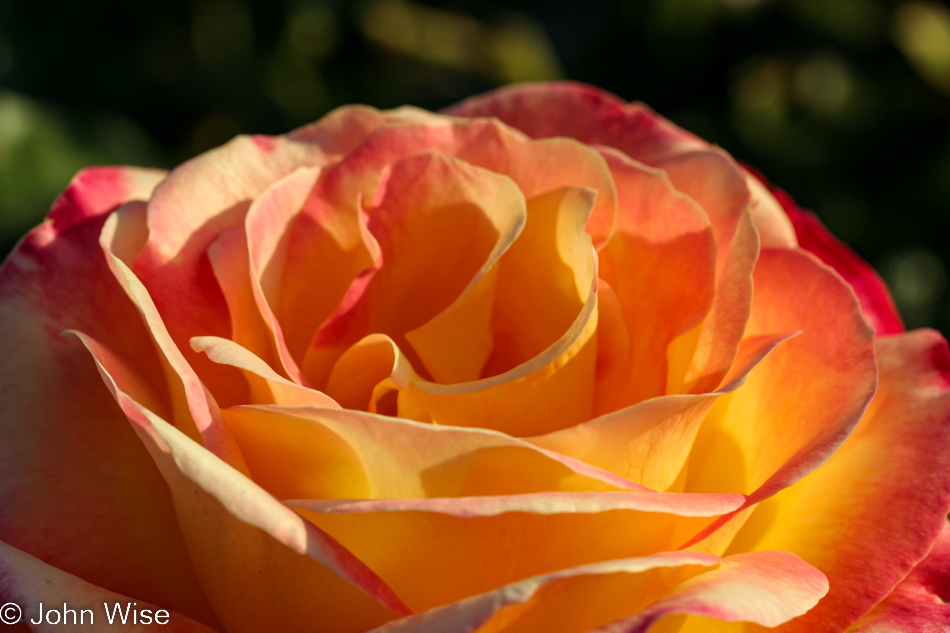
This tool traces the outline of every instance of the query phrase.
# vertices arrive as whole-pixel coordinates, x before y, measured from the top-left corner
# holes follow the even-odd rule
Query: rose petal
[[[272,183],[299,167],[320,164],[325,158],[317,146],[280,137],[252,137],[240,136],[229,143],[199,156],[177,167],[156,189],[149,202],[148,215],[149,239],[132,268],[142,281],[168,326],[172,338],[214,393],[233,390],[227,379],[240,379],[235,375],[224,374],[205,358],[191,351],[187,345],[191,337],[204,335],[227,336],[229,332],[227,307],[205,254],[209,245],[222,231],[242,226],[249,202]]]
[[[106,348],[88,336],[78,334],[96,361],[101,375],[169,485],[177,517],[197,575],[220,621],[228,631],[258,631],[274,627],[284,630],[301,630],[317,619],[333,630],[359,631],[389,619],[393,613],[409,613],[397,596],[369,569],[333,539],[297,515],[242,474],[131,398],[119,383],[128,383],[129,368]]]
[[[699,613],[729,621],[743,620],[770,623],[780,622],[807,610],[827,589],[827,584],[818,572],[792,555],[782,552],[764,552],[728,559],[694,553],[669,552],[645,557],[591,564],[523,580],[471,598],[386,624],[368,633],[426,633],[430,631],[483,632],[502,630],[511,632],[550,631],[585,633],[597,626],[600,633],[643,632],[664,615],[678,613]]]
[[[463,633],[505,630],[547,630],[587,632],[598,623],[617,616],[616,611],[629,613],[657,598],[678,580],[698,573],[721,562],[718,557],[696,553],[668,552],[645,557],[589,564],[516,582],[483,594],[386,624],[367,633],[427,633],[431,631],[450,631]],[[543,620],[546,613],[550,613],[555,622],[536,622],[539,616]],[[565,594],[572,594],[575,599],[566,598]],[[513,629],[506,627],[510,623],[515,625]]]
[[[21,609],[22,623],[28,630],[40,632],[55,631],[74,621],[82,630],[104,633],[110,631],[133,633],[141,631],[169,631],[173,633],[214,633],[212,629],[168,608],[165,604],[156,604],[119,594],[94,585],[0,541],[0,600],[17,604]],[[155,622],[147,625],[138,621],[139,615],[132,617],[127,608],[129,604],[140,613],[145,609],[151,610],[151,616],[160,615],[166,618],[165,625]],[[110,624],[100,605],[111,611],[116,603],[120,603],[120,614],[127,614],[127,623],[122,621],[117,614],[114,623]],[[38,625],[26,627],[27,622],[34,623],[41,605],[46,615],[45,620]],[[59,611],[57,620],[62,619],[62,624],[47,624],[52,619],[48,611]],[[67,605],[72,612],[63,614],[59,604]],[[85,609],[92,613],[80,613]],[[165,614],[157,613],[164,608]]]
[[[504,373],[472,382],[444,385],[421,381],[412,382],[404,393],[410,398],[422,402],[431,419],[441,424],[490,428],[517,436],[537,435],[569,427],[591,417],[594,403],[594,386],[597,356],[596,334],[597,322],[597,272],[592,275],[592,285],[582,309],[569,329],[553,344],[534,358]]]
[[[457,428],[340,409],[241,406],[224,410],[224,416],[246,454],[256,482],[281,499],[460,496],[537,492],[555,490],[649,490],[624,478],[498,432],[475,428]]]
[[[417,612],[447,604],[526,578],[589,563],[650,554],[671,549],[675,541],[709,520],[702,515],[717,514],[741,504],[743,498],[733,495],[684,495],[673,493],[589,493],[579,492],[443,499],[405,499],[339,503],[293,501],[299,512],[339,541],[381,576]]]
[[[249,384],[249,404],[275,404],[285,406],[307,406],[340,407],[334,400],[325,394],[290,381],[278,374],[260,358],[232,341],[215,337],[196,337],[191,340],[192,349],[198,352],[204,352],[213,362],[237,368],[242,371]]]
[[[411,359],[415,354],[405,338],[406,333],[426,323],[450,306],[470,286],[475,283],[510,245],[525,223],[524,199],[515,185],[507,178],[436,154],[423,154],[398,160],[386,172],[379,190],[367,211],[367,227],[379,243],[382,263],[351,303],[347,300],[319,329],[304,361],[305,372],[316,387],[325,384],[330,369],[342,351],[370,332],[388,334]],[[437,363],[429,370],[436,374],[447,374]],[[455,337],[445,345],[453,345]]]
[[[411,381],[419,379],[410,362],[391,338],[383,334],[371,334],[357,342],[341,355],[334,365],[327,382],[327,392],[346,409],[358,409],[395,415],[396,411],[378,411],[380,395],[378,391],[382,382],[392,383],[398,396],[399,390],[406,388]]]
[[[666,393],[667,373],[667,349],[672,340],[700,323],[712,305],[715,280],[715,246],[708,218],[701,207],[691,199],[675,190],[663,172],[646,167],[613,150],[605,149],[604,153],[617,185],[619,206],[616,231],[601,255],[601,276],[615,292],[626,320],[626,329],[629,334],[629,348],[626,361],[629,373],[625,384],[616,386],[610,395],[599,390],[598,412],[607,412]]]
[[[687,491],[748,492],[750,506],[797,481],[829,459],[854,429],[875,391],[877,378],[872,335],[849,288],[835,273],[805,252],[788,250],[764,250],[755,269],[755,298],[746,333],[751,335],[794,330],[803,332],[765,359],[748,378],[743,388],[716,405],[699,431],[688,465]],[[703,538],[727,521],[727,517],[717,521],[696,540]]]
[[[708,631],[712,623],[706,618],[728,622],[750,622],[771,628],[782,624],[811,610],[828,591],[829,583],[822,573],[793,554],[782,551],[762,551],[735,555],[723,559],[726,563],[717,569],[693,577],[682,583],[668,595],[633,617],[603,627],[591,633],[646,633],[656,621],[664,616],[676,614],[689,614],[680,633]]]
[[[109,590],[138,597],[207,622],[211,614],[198,586],[172,514],[171,503],[161,477],[102,384],[81,345],[59,334],[66,328],[81,327],[104,339],[133,361],[153,392],[152,405],[160,409],[167,388],[156,354],[135,310],[107,268],[97,239],[106,215],[119,201],[110,190],[97,194],[95,172],[84,172],[75,181],[82,184],[55,203],[60,221],[48,220],[28,234],[0,269],[0,329],[4,334],[4,352],[0,357],[0,511],[0,539],[56,567]],[[149,183],[140,188],[126,187],[124,196],[148,196]]]
[[[950,628],[950,610],[948,606],[950,570],[950,529],[945,523],[940,536],[930,552],[890,594],[856,625],[848,630],[852,633],[940,633]]]
[[[66,190],[57,199],[51,207],[48,218],[52,223],[52,228],[57,232],[61,232],[86,219],[107,213],[128,200],[147,199],[155,187],[167,174],[162,170],[120,166],[111,167],[93,167],[82,170],[75,175]]]
[[[751,272],[760,247],[748,208],[750,193],[741,169],[726,154],[668,121],[640,103],[627,103],[597,88],[572,82],[556,82],[509,87],[464,101],[447,109],[449,114],[472,117],[495,117],[534,138],[566,136],[588,143],[619,149],[630,157],[666,171],[674,186],[701,204],[710,216],[717,244],[717,284],[714,303],[697,340],[689,340],[687,354],[693,354],[692,364],[683,380],[687,392],[700,393],[714,390],[728,371],[737,351],[751,303],[752,291]],[[770,222],[763,222],[763,229],[770,230]]]
[[[735,359],[752,306],[753,289],[752,274],[759,252],[759,240],[752,216],[748,210],[750,195],[741,172],[732,159],[719,150],[705,149],[670,156],[652,163],[667,173],[675,188],[696,200],[707,213],[716,242],[716,286],[712,304],[699,332],[686,334],[673,344],[682,348],[678,352],[691,358],[681,379],[680,390],[691,393],[710,392],[718,387]]]
[[[831,592],[811,613],[785,626],[788,631],[811,631],[819,627],[842,631],[890,593],[896,584],[922,559],[944,526],[950,506],[950,383],[950,354],[942,337],[934,331],[920,330],[898,336],[876,339],[881,377],[879,391],[860,424],[831,460],[791,488],[760,504],[731,545],[731,551],[781,548],[795,553],[822,571],[831,581]]]
[[[758,336],[744,341],[732,372],[722,389],[707,395],[677,395],[654,398],[561,431],[529,439],[532,443],[613,472],[652,489],[667,490],[679,476],[700,425],[718,397],[732,392],[744,384],[746,375],[781,343],[795,335]]]
[[[642,103],[626,103],[611,94],[592,86],[574,82],[549,82],[506,87],[485,95],[473,97],[446,109],[446,113],[454,116],[477,117],[494,117],[534,138],[567,136],[588,144],[605,145],[617,148],[634,158],[646,162],[675,153],[708,147],[707,143],[669,122]]]
[[[144,323],[148,331],[147,341],[150,337],[159,353],[159,357],[170,393],[171,417],[178,428],[239,470],[245,470],[241,454],[227,430],[222,424],[217,404],[171,337],[148,292],[142,283],[115,252],[126,250],[121,244],[127,239],[136,239],[139,233],[130,222],[121,222],[122,213],[115,213],[106,220],[99,240],[107,264],[113,276],[139,313],[139,321]]]

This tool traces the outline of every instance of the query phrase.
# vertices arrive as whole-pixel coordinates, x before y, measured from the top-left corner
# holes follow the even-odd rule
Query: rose
[[[84,170],[0,269],[0,326],[5,342],[0,387],[3,432],[0,456],[0,601],[31,605],[129,602],[167,610],[180,630],[299,631],[644,631],[661,618],[666,630],[705,630],[709,617],[798,631],[889,630],[945,621],[946,537],[939,538],[950,503],[947,343],[933,331],[904,332],[882,281],[817,222],[728,156],[642,107],[572,83],[505,89],[455,106],[446,117],[411,109],[344,108],[285,137],[242,137],[166,173],[128,168]]]

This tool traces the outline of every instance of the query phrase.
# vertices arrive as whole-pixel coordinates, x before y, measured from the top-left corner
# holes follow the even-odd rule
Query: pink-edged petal
[[[654,398],[561,431],[529,439],[532,443],[605,469],[652,489],[667,490],[679,476],[691,450],[695,436],[710,409],[719,397],[731,393],[743,385],[747,374],[773,350],[794,335],[779,335],[754,337],[743,342],[736,362],[723,387],[713,393],[702,395],[677,395]]]
[[[343,351],[364,336],[380,332],[391,337],[411,359],[417,355],[406,339],[406,334],[430,321],[449,307],[487,272],[514,240],[525,223],[525,204],[522,194],[510,179],[444,156],[428,153],[400,159],[386,169],[379,189],[366,209],[367,227],[379,244],[381,264],[352,303],[345,301],[318,330],[304,362],[305,372],[315,385],[324,385],[335,360]],[[421,368],[428,362],[433,376],[452,377],[446,366],[436,362],[442,355],[429,354],[413,364]],[[469,370],[477,376],[482,368],[483,361]],[[458,333],[443,345],[454,346]]]
[[[218,618],[228,631],[297,630],[308,628],[315,620],[333,631],[359,631],[409,612],[397,596],[370,570],[339,543],[283,505],[254,482],[131,398],[119,383],[132,383],[129,368],[106,348],[88,336],[78,334],[97,363],[99,372],[168,484],[179,525],[200,582]]]
[[[0,268],[0,330],[4,339],[0,371],[0,539],[60,569],[106,589],[165,606],[205,621],[211,614],[195,578],[173,516],[172,504],[160,475],[102,384],[88,355],[76,341],[60,334],[66,328],[82,328],[109,342],[116,351],[131,359],[155,395],[149,403],[160,411],[167,399],[167,388],[159,360],[131,302],[111,276],[97,239],[109,208],[96,207],[92,190],[56,203],[62,213],[75,213],[57,229],[50,219],[31,232]],[[67,211],[68,204],[85,206]]]
[[[222,412],[245,453],[256,482],[281,499],[442,497],[511,494],[557,490],[649,490],[609,472],[489,429],[450,427],[344,409],[239,406]]]
[[[922,559],[943,529],[950,504],[950,357],[946,342],[936,331],[921,330],[876,340],[881,377],[878,392],[857,428],[835,455],[823,467],[756,508],[732,543],[730,551],[779,548],[792,551],[822,571],[831,581],[831,592],[813,612],[786,625],[784,630],[804,633],[820,627],[830,631],[842,631],[888,595],[894,587]]]
[[[811,610],[828,591],[829,583],[822,573],[790,552],[770,550],[726,557],[719,568],[686,580],[666,596],[635,616],[600,628],[591,633],[646,633],[656,621],[665,616],[685,614],[689,616],[681,629],[681,633],[695,633],[708,630],[709,624],[706,618],[727,622],[751,622],[771,629]]]
[[[206,255],[207,248],[222,231],[241,226],[251,200],[277,180],[299,167],[320,164],[325,158],[318,146],[279,137],[252,137],[240,136],[221,147],[210,151],[182,164],[170,173],[155,190],[149,202],[148,213],[149,238],[132,268],[148,290],[167,325],[171,336],[213,392],[228,388],[227,378],[235,378],[217,372],[209,361],[188,348],[190,337],[204,335],[227,336],[230,329],[227,307]]]
[[[515,86],[470,99],[447,109],[448,114],[472,117],[496,117],[533,138],[566,136],[591,144],[616,148],[632,158],[666,171],[675,187],[697,201],[709,214],[717,244],[717,285],[713,306],[698,338],[688,341],[689,349],[680,353],[693,355],[692,363],[682,379],[688,392],[700,393],[714,390],[728,371],[736,353],[750,309],[752,292],[751,273],[760,246],[753,219],[767,214],[747,211],[752,198],[742,171],[728,155],[671,123],[640,103],[627,103],[597,88],[571,82],[556,82]],[[773,234],[771,221],[763,221],[763,229],[769,231],[769,243]]]
[[[429,633],[433,631],[449,631],[461,633],[487,633],[491,631],[557,631],[567,633],[584,633],[601,623],[646,606],[679,580],[692,576],[720,563],[720,558],[706,554],[669,552],[650,556],[590,564],[522,580],[497,589],[386,624],[367,633]]]
[[[708,516],[743,503],[739,495],[687,495],[671,493],[577,492],[441,499],[387,499],[349,502],[291,501],[301,514],[335,538],[378,573],[416,613],[527,578],[585,564],[669,551],[678,538],[708,521]]]
[[[873,268],[846,245],[833,236],[814,213],[800,208],[786,192],[772,185],[758,172],[746,166],[749,171],[769,189],[787,214],[795,230],[800,247],[814,254],[825,263],[833,268],[850,284],[858,298],[865,316],[879,336],[903,332],[905,328],[886,283]]]
[[[945,523],[938,539],[930,552],[891,593],[854,627],[848,629],[849,633],[943,633],[950,629],[950,603],[947,599],[950,595],[950,526]]]
[[[534,138],[565,136],[590,144],[606,145],[620,149],[632,157],[645,161],[678,152],[709,147],[707,143],[671,123],[641,103],[625,103],[617,97],[595,87],[574,82],[553,82],[517,85],[472,98],[445,109],[446,113],[454,116],[477,117],[494,117]]]
[[[679,552],[667,552],[644,557],[609,561],[566,569],[516,582],[494,590],[383,625],[369,633],[427,633],[441,631],[486,633],[502,630],[512,633],[542,633],[555,630],[561,633],[590,633],[594,628],[600,633],[643,632],[664,615],[697,613],[728,621],[750,621],[768,625],[786,620],[805,611],[816,602],[827,589],[827,584],[818,572],[786,552],[761,552],[754,555],[724,559],[706,554]]]
[[[301,271],[285,272],[291,227],[302,209],[320,173],[319,168],[300,168],[272,185],[252,202],[245,219],[244,229],[249,256],[250,286],[257,309],[260,313],[269,332],[283,368],[294,381],[302,384],[306,383],[287,344],[282,327],[275,312],[282,304],[282,288],[285,275],[304,275]]]
[[[163,170],[118,166],[87,168],[76,174],[65,191],[57,199],[51,207],[48,217],[55,231],[60,232],[88,218],[103,214],[130,200],[147,200],[158,183],[167,175]]]
[[[629,342],[626,356],[627,374],[625,384],[610,385],[611,392],[598,391],[597,412],[604,413],[650,398],[665,394],[667,386],[667,349],[673,339],[699,324],[706,315],[713,301],[715,281],[715,246],[708,216],[695,201],[675,190],[664,173],[635,162],[615,150],[603,149],[603,153],[612,171],[618,192],[619,207],[615,232],[602,253],[600,275],[615,292],[625,319]]]
[[[720,150],[702,149],[660,158],[650,163],[666,172],[675,187],[698,202],[707,213],[716,243],[716,286],[711,307],[698,332],[688,333],[674,343],[678,353],[687,357],[686,370],[677,382],[681,391],[696,393],[710,392],[718,387],[735,359],[751,311],[753,292],[753,271],[760,249],[759,235],[749,209],[750,193],[740,169],[730,157]]]
[[[755,268],[755,298],[746,333],[752,335],[801,330],[802,334],[779,348],[750,373],[745,384],[702,426],[689,459],[686,491],[748,492],[750,506],[793,484],[829,459],[848,437],[863,414],[877,387],[877,375],[872,330],[867,326],[852,292],[840,277],[814,257],[802,251],[772,249],[763,252]],[[695,540],[703,538],[727,521],[723,517]]]
[[[685,517],[708,517],[727,513],[739,507],[745,499],[740,495],[694,493],[632,492],[611,491],[607,492],[545,492],[495,496],[490,495],[463,497],[377,499],[367,500],[333,499],[309,500],[286,500],[287,505],[317,513],[334,514],[352,514],[378,512],[427,512],[463,518],[487,517],[516,512],[538,515],[577,514],[593,514],[612,511],[628,510],[657,513],[667,513]]]
[[[214,633],[213,629],[169,609],[166,605],[146,602],[135,596],[122,595],[95,585],[55,567],[0,541],[0,601],[17,605],[22,616],[20,622],[23,629],[40,633],[56,632],[75,623],[74,629],[80,627],[84,631],[104,633],[110,631],[129,633],[165,631],[173,633]],[[114,614],[117,602],[128,619],[123,623],[119,616],[114,616],[113,624],[109,622],[106,609]],[[134,617],[129,612],[129,606],[138,613]],[[160,616],[161,623],[153,621],[156,615]],[[39,617],[41,604],[45,617]],[[142,618],[143,610],[149,610],[144,614],[149,619]],[[48,611],[59,611],[53,617]],[[67,607],[71,612],[62,613]]]
[[[195,351],[205,353],[213,362],[234,367],[241,370],[248,382],[250,394],[247,404],[274,404],[284,406],[310,406],[335,407],[339,406],[332,398],[323,393],[298,384],[279,375],[261,359],[248,350],[232,341],[215,337],[196,337],[191,340],[191,346]]]
[[[207,449],[239,470],[244,470],[243,457],[221,420],[217,403],[173,340],[151,297],[143,284],[127,265],[115,252],[124,250],[122,244],[127,240],[136,238],[138,234],[133,224],[121,222],[122,214],[116,213],[109,217],[103,226],[99,241],[107,265],[112,275],[139,313],[138,320],[144,323],[149,333],[145,340],[152,339],[159,356],[169,390],[172,410],[171,417],[176,425],[193,439],[202,443]],[[240,381],[240,374],[235,370],[234,374]]]

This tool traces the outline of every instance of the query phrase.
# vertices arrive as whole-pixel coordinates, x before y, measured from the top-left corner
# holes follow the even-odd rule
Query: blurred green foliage
[[[124,163],[170,167],[241,132],[281,133],[345,103],[365,103],[384,108],[410,103],[434,110],[469,95],[515,81],[568,78],[594,83],[625,98],[644,101],[679,124],[720,145],[759,169],[822,219],[887,277],[909,326],[931,325],[950,333],[950,297],[945,279],[950,253],[950,15],[945,5],[921,0],[530,0],[504,2],[489,0],[154,0],[93,2],[8,0],[0,5],[0,252],[7,252],[21,234],[37,223],[76,170],[90,164]]]

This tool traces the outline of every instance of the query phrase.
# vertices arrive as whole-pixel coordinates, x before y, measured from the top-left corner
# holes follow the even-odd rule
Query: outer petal
[[[807,253],[790,250],[767,250],[760,256],[755,273],[756,295],[746,334],[764,334],[779,331],[802,330],[802,334],[779,348],[752,372],[743,388],[716,405],[701,429],[689,461],[686,491],[740,491],[749,493],[749,506],[793,484],[829,459],[855,428],[874,393],[877,381],[872,331],[867,327],[852,293],[842,279]],[[726,521],[725,517],[712,525],[710,532]]]
[[[591,86],[573,82],[550,83],[523,84],[497,90],[486,95],[473,97],[446,109],[448,115],[473,117],[494,117],[534,138],[567,136],[588,144],[605,145],[618,148],[630,156],[648,163],[660,157],[693,149],[706,149],[708,144],[658,115],[643,103],[626,103],[611,94]]]
[[[426,424],[345,410],[238,407],[225,411],[226,418],[241,442],[255,478],[274,495],[291,501],[305,516],[331,534],[384,578],[413,609],[419,610],[456,600],[521,578],[575,564],[665,550],[706,522],[708,517],[731,511],[744,501],[739,495],[689,495],[623,491],[629,487],[621,478],[496,432]],[[581,534],[597,534],[596,544],[577,536]]]
[[[798,615],[814,605],[828,588],[820,573],[792,555],[782,552],[765,552],[725,559],[701,554],[680,552],[658,554],[641,558],[609,561],[568,569],[510,584],[502,588],[382,626],[369,633],[427,633],[431,631],[473,632],[542,633],[555,630],[566,633],[587,633],[595,626],[598,633],[641,633],[647,631],[656,620],[666,615],[692,613],[729,621],[746,620],[770,626]],[[610,623],[604,622],[612,618],[623,618]]]
[[[147,199],[154,188],[167,175],[163,170],[118,166],[112,167],[93,167],[82,170],[73,178],[65,192],[54,202],[48,216],[55,231],[61,232],[85,219],[106,213],[129,200]]]
[[[40,633],[55,632],[72,623],[72,617],[81,630],[103,633],[114,631],[129,633],[165,631],[173,633],[214,633],[212,629],[176,612],[169,612],[167,605],[146,603],[138,597],[126,596],[96,586],[46,563],[0,541],[0,601],[16,603],[20,608],[23,617],[20,622],[23,629]],[[117,618],[111,625],[101,604],[113,608],[117,602],[125,613],[128,603],[134,603],[134,610],[150,609],[153,615],[163,608],[169,617],[165,624],[134,624],[130,616],[125,624]],[[66,613],[61,624],[31,624],[37,617],[37,608],[41,603],[45,610],[60,610],[67,605],[76,615]],[[84,608],[92,613],[80,613]]]
[[[678,538],[708,521],[708,517],[742,502],[740,497],[721,495],[684,495],[672,493],[578,493],[571,493],[437,499],[384,500],[335,505],[292,501],[301,513],[339,541],[373,569],[417,612],[466,598],[521,579],[582,564],[669,551]]]
[[[856,430],[827,464],[756,509],[732,544],[731,551],[779,548],[794,552],[825,573],[831,583],[831,592],[811,613],[786,625],[787,631],[843,630],[891,592],[895,585],[924,557],[944,526],[950,506],[950,354],[945,341],[936,332],[920,330],[903,335],[876,339],[881,377],[878,393]]]
[[[745,621],[773,628],[809,611],[828,592],[829,582],[818,570],[786,551],[761,551],[756,553],[734,555],[726,558],[727,564],[715,570],[686,580],[668,595],[633,617],[601,628],[592,633],[646,633],[655,621],[666,615],[683,614],[727,622]],[[708,624],[698,621],[686,623],[683,631],[708,631]]]
[[[856,625],[848,630],[852,633],[943,633],[950,629],[950,607],[947,599],[950,595],[950,527],[945,524],[937,541],[928,556],[897,586],[893,592]]]
[[[102,338],[134,361],[161,403],[167,399],[165,379],[147,333],[130,302],[107,268],[98,240],[105,213],[125,197],[148,197],[149,188],[98,191],[95,172],[82,172],[71,190],[55,204],[56,215],[29,234],[0,269],[0,328],[5,352],[0,356],[0,489],[0,539],[48,563],[104,588],[159,604],[205,621],[213,619],[195,579],[174,518],[164,482],[105,389],[80,344],[59,334],[65,329],[80,327]]]
[[[135,387],[134,374],[124,362],[94,340],[79,334],[96,361],[99,371],[168,484],[181,530],[199,578],[218,617],[227,631],[294,630],[313,629],[315,623],[327,631],[359,631],[409,611],[376,575],[331,538],[281,504],[253,482],[134,400],[123,388]]]
[[[853,288],[861,304],[863,313],[879,336],[903,332],[905,328],[887,286],[875,270],[848,247],[833,236],[813,212],[801,209],[786,192],[768,183],[760,173],[746,166],[749,171],[766,186],[779,202],[793,224],[799,245],[819,257],[822,261],[836,270]]]

